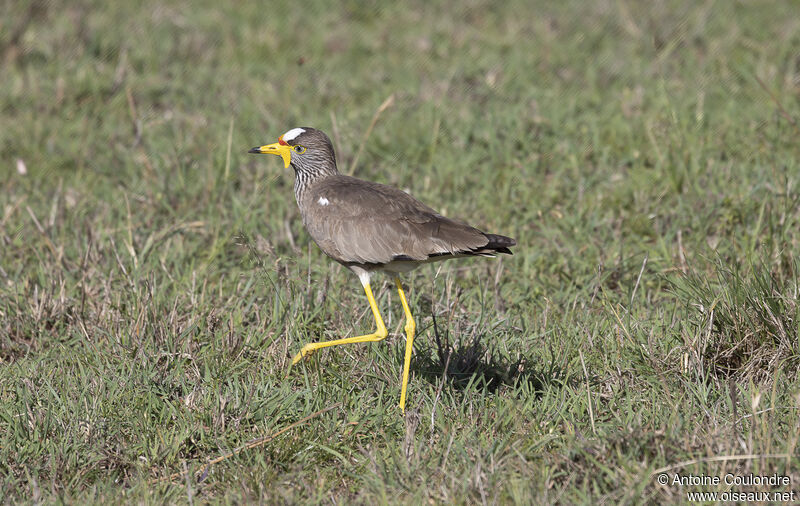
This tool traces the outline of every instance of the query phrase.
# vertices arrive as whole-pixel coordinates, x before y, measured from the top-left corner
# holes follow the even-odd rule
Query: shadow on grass
[[[553,352],[546,368],[533,370],[524,356],[512,361],[499,354],[493,346],[483,344],[485,333],[476,333],[471,337],[463,340],[460,335],[451,342],[449,329],[442,337],[434,314],[433,319],[433,328],[435,347],[427,346],[415,350],[411,366],[415,373],[430,382],[436,384],[444,377],[453,389],[464,390],[472,385],[484,386],[491,394],[503,385],[514,387],[526,382],[535,392],[540,392],[549,386],[559,387],[565,384],[574,383],[575,379],[567,376],[566,371],[557,365]]]

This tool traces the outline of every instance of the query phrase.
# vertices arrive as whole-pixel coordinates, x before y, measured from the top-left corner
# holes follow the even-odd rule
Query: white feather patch
[[[293,128],[285,133],[282,137],[283,141],[290,141],[294,139],[301,134],[305,132],[305,130],[301,128]]]
[[[320,197],[318,200],[318,204],[324,206],[326,206],[330,203],[328,199],[324,197]]]

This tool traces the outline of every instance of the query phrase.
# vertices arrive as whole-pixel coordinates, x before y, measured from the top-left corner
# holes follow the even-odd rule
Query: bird
[[[388,334],[370,285],[373,274],[383,271],[393,275],[406,320],[405,327],[406,340],[399,405],[401,413],[405,413],[410,362],[416,326],[399,276],[429,262],[454,258],[475,256],[494,257],[497,253],[512,254],[510,248],[516,245],[516,239],[502,235],[486,233],[465,223],[444,216],[407,193],[394,187],[341,174],[338,170],[333,147],[328,135],[309,126],[289,129],[273,143],[252,148],[248,153],[277,155],[283,159],[285,169],[292,165],[295,174],[294,193],[303,223],[310,236],[325,254],[357,275],[363,287],[375,321],[375,331],[365,335],[308,343],[293,357],[292,366],[311,353],[322,348],[354,343],[377,342],[386,338]]]

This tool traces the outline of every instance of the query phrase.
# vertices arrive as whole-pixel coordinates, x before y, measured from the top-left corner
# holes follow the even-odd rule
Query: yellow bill
[[[279,140],[278,142],[253,148],[249,150],[249,153],[265,154],[271,154],[280,156],[283,160],[286,168],[290,167],[292,147],[284,142]]]

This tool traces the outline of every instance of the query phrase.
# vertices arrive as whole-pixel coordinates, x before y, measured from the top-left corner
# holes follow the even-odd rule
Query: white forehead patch
[[[290,141],[294,139],[301,134],[305,132],[305,130],[301,128],[293,128],[285,133],[282,137],[283,141]]]
[[[329,205],[329,201],[328,199],[324,197],[320,197],[318,200],[318,204],[324,206],[325,206]]]

